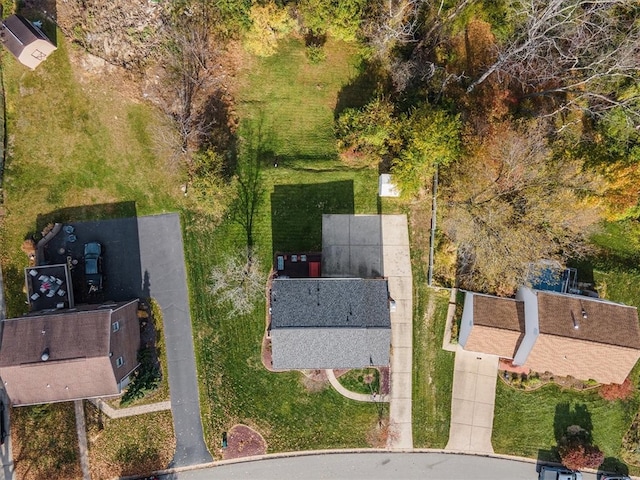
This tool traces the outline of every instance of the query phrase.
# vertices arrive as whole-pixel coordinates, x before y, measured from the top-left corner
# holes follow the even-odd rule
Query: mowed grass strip
[[[449,292],[445,290],[435,290],[426,286],[426,279],[419,268],[414,263],[414,284],[416,305],[414,305],[413,347],[413,407],[412,412],[414,448],[444,448],[448,440],[449,432],[454,359],[454,354],[441,349],[445,326],[449,299]]]

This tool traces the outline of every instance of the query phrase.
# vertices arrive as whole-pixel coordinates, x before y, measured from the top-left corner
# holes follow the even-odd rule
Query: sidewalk
[[[171,402],[167,401],[138,406],[119,409],[115,409],[100,399],[90,399],[89,401],[93,404],[107,416],[112,419],[121,418],[159,411],[170,410],[171,408]]]
[[[76,400],[74,403],[77,435],[79,447],[80,459],[83,480],[91,480],[90,473],[88,451],[88,445],[86,431],[86,426],[84,410],[83,400]]]
[[[353,392],[345,388],[338,380],[335,375],[333,370],[324,370],[330,383],[335,390],[342,395],[347,398],[357,401],[375,403],[381,403],[388,402],[389,400],[387,395],[377,395],[373,398],[371,394],[364,394]]]

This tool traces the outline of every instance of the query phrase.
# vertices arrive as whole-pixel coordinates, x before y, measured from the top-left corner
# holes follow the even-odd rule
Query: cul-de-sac
[[[631,480],[640,476],[640,4],[636,0],[4,0],[0,1],[0,401],[0,480],[406,479]]]

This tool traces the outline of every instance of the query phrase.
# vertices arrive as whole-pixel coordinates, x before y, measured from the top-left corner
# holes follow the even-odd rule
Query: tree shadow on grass
[[[235,168],[237,184],[236,197],[231,207],[231,215],[235,222],[242,226],[246,236],[246,244],[249,258],[251,258],[254,241],[253,232],[257,213],[263,198],[264,188],[263,170],[266,164],[274,162],[275,155],[270,144],[271,136],[263,131],[263,117],[261,116],[259,122],[254,126],[246,126],[241,139],[240,150]]]
[[[38,215],[36,222],[36,232],[40,233],[48,224],[56,222],[65,223],[119,218],[136,217],[137,215],[136,203],[133,201],[123,201],[103,204],[83,205],[57,209],[50,212]]]
[[[359,72],[357,76],[341,89],[338,94],[334,111],[334,117],[337,119],[342,112],[348,108],[361,108],[377,95],[383,95],[391,90],[391,83],[380,62],[375,60],[363,60],[358,68]]]
[[[273,253],[280,252],[313,251],[320,251],[322,247],[322,214],[354,214],[354,189],[352,180],[312,184],[276,185],[271,197],[272,239]]]
[[[585,404],[578,404],[574,405],[572,410],[570,403],[561,403],[556,405],[554,421],[554,435],[557,442],[560,443],[567,432],[568,427],[576,425],[580,426],[583,430],[587,443],[591,443],[593,426],[591,415]]]

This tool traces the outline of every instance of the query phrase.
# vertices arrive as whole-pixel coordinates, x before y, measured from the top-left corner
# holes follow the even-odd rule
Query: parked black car
[[[84,249],[85,279],[89,293],[96,293],[101,291],[103,286],[102,261],[102,245],[97,242],[92,242],[85,244]]]

